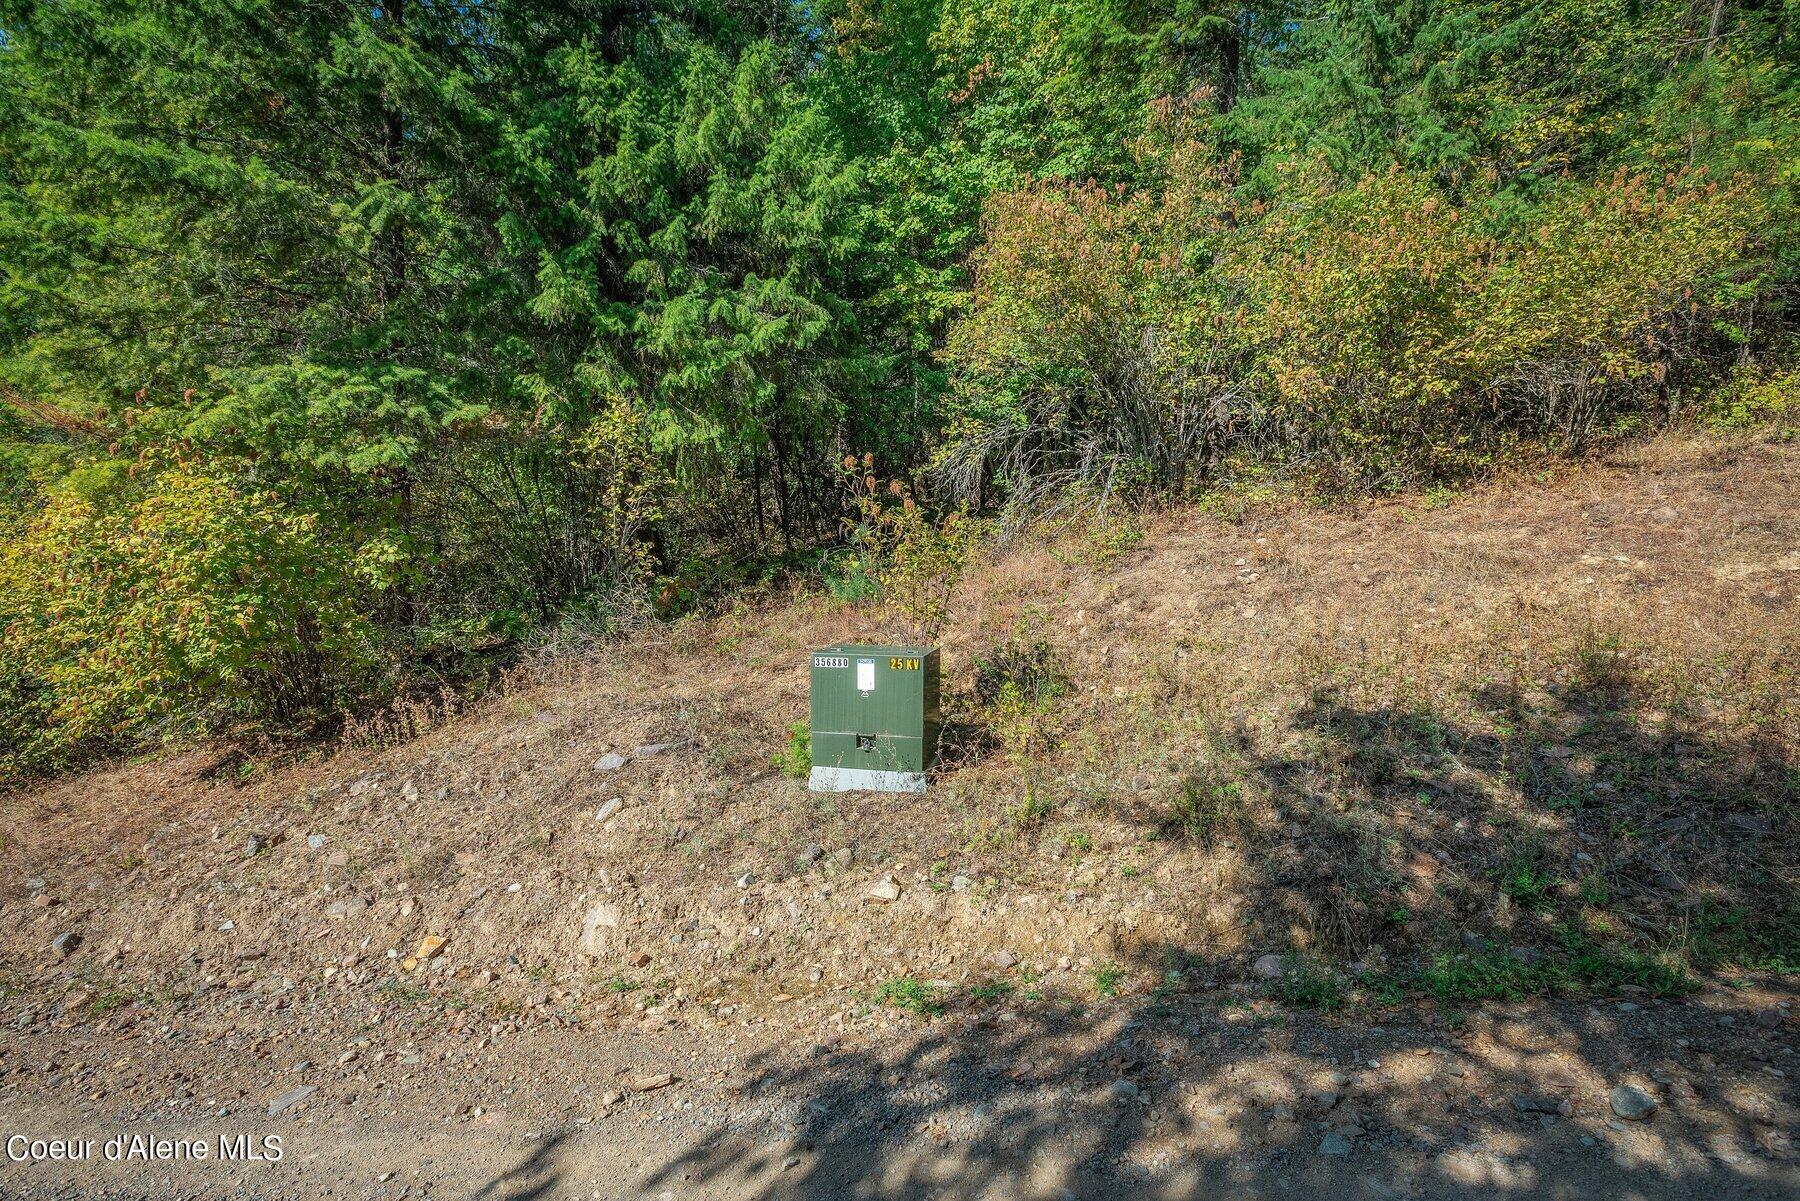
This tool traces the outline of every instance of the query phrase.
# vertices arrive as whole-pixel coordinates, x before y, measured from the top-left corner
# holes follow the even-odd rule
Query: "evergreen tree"
[[[54,597],[84,562],[130,577],[138,527],[229,531],[284,547],[291,565],[251,607],[281,617],[251,639],[231,587],[255,563],[187,539],[202,564],[173,563],[153,605],[120,591],[111,617],[66,629],[0,627],[0,691],[24,714],[69,712],[57,680],[101,680],[121,644],[190,649],[231,670],[184,677],[180,650],[143,705],[116,691],[126,725],[207,693],[324,705],[323,663],[370,663],[362,638],[384,639],[390,662],[465,671],[459,656],[572,615],[607,622],[650,602],[675,608],[839,541],[848,506],[838,464],[873,451],[885,475],[974,463],[970,498],[992,500],[995,456],[1046,463],[1083,487],[1143,480],[1153,496],[1211,484],[1207,471],[1248,458],[1294,470],[1353,443],[1358,487],[1479,469],[1495,446],[1578,441],[1603,415],[1621,427],[1676,412],[1687,394],[1757,374],[1792,351],[1791,303],[1800,271],[1800,8],[1788,0],[833,0],[810,8],[715,0],[389,0],[363,7],[319,0],[0,0],[0,569]],[[350,608],[306,590],[319,580],[358,581]],[[348,642],[316,628],[323,613],[360,632]],[[188,617],[216,616],[197,643]]]

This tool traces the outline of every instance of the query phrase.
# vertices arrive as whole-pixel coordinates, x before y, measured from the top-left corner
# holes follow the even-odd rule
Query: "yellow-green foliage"
[[[1542,209],[1528,236],[1500,240],[1418,178],[1394,171],[1343,188],[1297,174],[1280,202],[1237,252],[1250,299],[1247,316],[1260,348],[1270,414],[1305,450],[1324,450],[1363,481],[1414,482],[1479,467],[1508,434],[1578,442],[1604,417],[1643,408],[1698,341],[1717,335],[1710,325],[1734,301],[1729,274],[1747,256],[1749,235],[1762,220],[1748,184],[1718,185],[1697,171],[1656,181],[1624,174],[1589,185],[1565,185]]]
[[[954,590],[982,536],[982,525],[959,509],[934,522],[915,501],[905,483],[895,478],[883,488],[873,473],[873,457],[866,455],[861,463],[849,456],[842,465],[860,520],[854,531],[854,540],[868,561],[875,565],[874,573],[884,604],[903,621],[911,638],[928,641],[944,625]]]
[[[1480,289],[1474,239],[1462,232],[1457,211],[1441,203],[1424,182],[1398,175],[1381,176],[1341,191],[1297,173],[1290,199],[1277,206],[1238,251],[1234,269],[1248,284],[1247,320],[1263,351],[1260,370],[1272,416],[1301,439],[1330,446],[1335,457],[1372,458],[1394,449],[1412,455],[1445,449],[1468,431],[1451,410],[1469,382],[1459,349],[1463,311]]]
[[[1060,725],[1057,716],[1058,705],[1069,689],[1069,680],[1062,669],[1060,654],[1042,637],[1033,638],[1023,626],[1018,632],[975,663],[975,699],[984,708],[989,727],[1002,744],[1016,755],[1026,755],[1048,749],[1056,739]]]
[[[1720,388],[1708,396],[1699,413],[1702,422],[1715,428],[1742,428],[1766,421],[1786,421],[1800,409],[1800,370],[1768,371],[1746,368],[1739,370]]]
[[[613,581],[632,584],[647,583],[657,567],[646,535],[662,521],[675,484],[665,464],[654,452],[643,415],[625,398],[616,396],[587,428],[574,449],[573,460],[586,474],[586,484],[596,502],[592,538],[598,552],[595,576]]]
[[[1209,151],[1205,126],[1176,120],[1143,159],[1156,188],[1031,183],[989,198],[970,311],[950,331],[946,352],[967,399],[938,469],[965,496],[1000,490],[1038,510],[1051,489],[1137,479],[1175,488],[1228,460],[1300,463],[1349,487],[1406,487],[1483,470],[1514,445],[1574,446],[1594,432],[1667,415],[1745,333],[1741,325],[1766,255],[1755,236],[1768,222],[1762,190],[1745,176],[1718,183],[1700,169],[1654,176],[1626,173],[1554,186],[1516,228],[1491,216],[1479,197],[1450,196],[1428,177],[1398,169],[1348,180],[1311,161],[1283,168],[1272,202],[1248,205],[1229,191],[1232,163]]]
[[[0,545],[0,775],[51,765],[79,747],[124,746],[153,734],[190,729],[238,712],[289,716],[329,702],[331,685],[349,668],[371,658],[370,634],[356,600],[369,591],[347,553],[323,537],[313,516],[292,513],[269,491],[240,490],[225,476],[172,464],[129,495],[115,490],[93,498],[61,490]]]
[[[1114,494],[1156,487],[1181,492],[1247,389],[1242,321],[1205,267],[1233,234],[1232,161],[1215,156],[1207,135],[1176,105],[1137,150],[1147,170],[1165,175],[1167,186],[1157,190],[1038,180],[988,197],[983,214],[984,242],[975,255],[971,307],[950,329],[945,355],[953,367],[959,411],[937,463],[937,473],[962,495],[977,496],[995,482],[1006,488],[1020,516],[1041,517],[1063,505],[1102,507]]]
[[[806,779],[810,773],[811,765],[810,727],[806,720],[798,720],[788,725],[785,742],[772,757],[770,763],[790,779]]]
[[[1184,835],[1211,844],[1223,837],[1246,833],[1252,826],[1252,815],[1241,785],[1209,765],[1203,765],[1182,779],[1172,805],[1171,826]]]

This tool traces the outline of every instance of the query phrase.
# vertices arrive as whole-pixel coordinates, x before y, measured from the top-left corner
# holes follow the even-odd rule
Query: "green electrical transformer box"
[[[939,700],[939,652],[934,648],[910,646],[847,645],[818,649],[811,653],[810,696],[811,767],[809,788],[814,791],[853,791],[924,792],[927,772],[935,763],[940,723]]]

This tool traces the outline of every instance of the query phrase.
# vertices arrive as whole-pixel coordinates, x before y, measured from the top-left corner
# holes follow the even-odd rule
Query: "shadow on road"
[[[1793,1110],[1745,1070],[1710,1080],[1699,1064],[1720,1048],[1709,1016],[1680,1003],[1646,1004],[1634,1011],[1564,1002],[1502,1008],[1472,1021],[1457,1038],[1416,1020],[1335,1022],[1318,1014],[1266,1011],[1242,992],[1142,999],[1085,1013],[1014,1016],[1000,1007],[960,1011],[877,1033],[859,1046],[820,1044],[798,1061],[747,1063],[742,1070],[761,1079],[738,1109],[738,1128],[673,1160],[646,1180],[643,1195],[827,1198],[1279,1197],[1283,1196],[1473,1198],[1509,1193],[1542,1197],[1787,1197],[1800,1185],[1793,1165],[1766,1156]],[[1622,1122],[1609,1112],[1608,1089],[1636,1080],[1662,1102],[1647,1122]],[[1677,1051],[1673,1040],[1690,1034],[1693,1051]]]
[[[563,1185],[569,1148],[569,1135],[565,1132],[548,1135],[533,1141],[523,1157],[513,1166],[489,1181],[471,1197],[471,1201],[533,1201],[558,1195]]]
[[[1709,954],[1741,964],[1789,945],[1794,924],[1792,813],[1796,774],[1778,742],[1751,732],[1727,736],[1678,720],[1650,723],[1601,658],[1578,686],[1528,698],[1501,684],[1478,697],[1487,719],[1463,728],[1428,708],[1365,707],[1326,689],[1293,716],[1279,757],[1239,745],[1236,778],[1263,806],[1258,828],[1234,832],[1247,849],[1242,889],[1256,911],[1257,939],[1289,956],[1287,983],[1269,988],[1202,947],[1124,947],[1119,966],[1128,995],[1085,1004],[1033,995],[1022,971],[943,993],[933,1012],[905,1015],[864,1002],[863,1020],[736,1066],[743,1089],[724,1132],[654,1168],[631,1195],[814,1199],[1139,1197],[1596,1198],[1778,1198],[1800,1196],[1792,1150],[1791,1027],[1724,1018],[1718,991],[1684,993]],[[546,1188],[555,1147],[545,1147],[482,1196],[522,1198]],[[1622,1120],[1612,1101],[1622,1086],[1656,1102],[1647,1120]],[[1314,969],[1336,981],[1305,1006],[1301,975]],[[1344,988],[1371,994],[1334,1013]]]

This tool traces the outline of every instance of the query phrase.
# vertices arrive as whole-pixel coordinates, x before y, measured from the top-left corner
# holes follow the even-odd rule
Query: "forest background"
[[[1748,425],[1795,405],[1796,186],[1800,186],[1800,4],[1793,0],[1268,0],[830,0],[817,4],[694,1],[0,0],[0,777],[234,726],[312,732],[407,691],[476,682],[525,647],[681,617],[772,582],[807,581],[849,601],[887,595],[922,635],[945,614],[940,587],[985,537],[1219,496],[1276,495],[1318,504],[1455,484],[1681,421]]]

